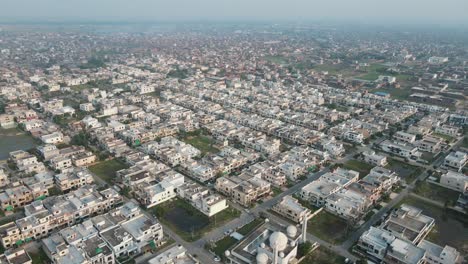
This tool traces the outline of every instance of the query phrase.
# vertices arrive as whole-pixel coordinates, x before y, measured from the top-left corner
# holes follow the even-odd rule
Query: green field
[[[437,133],[433,133],[432,135],[436,137],[438,137],[446,141],[452,142],[456,139],[448,135]]]
[[[41,248],[36,252],[28,252],[29,256],[31,257],[32,263],[33,264],[47,264],[52,262],[50,260],[42,248]]]
[[[223,238],[215,243],[215,245],[211,250],[218,256],[222,258],[224,258],[224,252],[230,248],[232,246],[238,242],[236,239],[230,236],[227,236]]]
[[[347,222],[341,218],[323,210],[314,217],[308,221],[308,226],[307,230],[312,234],[323,240],[333,244],[337,244],[341,243],[346,240],[351,228]]]
[[[175,232],[182,238],[187,241],[192,242],[197,240],[203,236],[207,232],[215,228],[221,227],[228,222],[240,216],[240,212],[233,208],[228,208],[211,217],[209,217],[202,213],[183,199],[178,199],[178,198],[163,203],[149,209],[150,212],[154,215],[165,225]]]
[[[203,135],[200,131],[195,131],[183,135],[181,136],[181,140],[188,144],[189,144],[201,151],[202,155],[203,156],[204,156],[211,153],[218,153],[219,151],[220,150],[213,146],[215,142],[214,141],[211,137],[207,135]]]
[[[422,172],[422,169],[416,166],[394,159],[389,159],[388,162],[389,164],[385,167],[396,172],[398,175],[400,177],[406,181],[406,183],[410,183],[414,181]]]
[[[110,184],[112,184],[112,183],[116,176],[116,172],[120,170],[128,168],[128,166],[122,162],[116,159],[101,162],[89,167],[89,170],[97,176],[103,180]]]
[[[372,64],[369,66],[364,68],[366,71],[366,73],[357,77],[359,79],[371,81],[375,81],[381,75],[385,75],[385,71],[387,67],[383,65],[379,64]]]
[[[366,176],[374,166],[364,162],[356,160],[350,160],[343,164],[344,169],[353,170],[359,172],[360,179]]]
[[[277,64],[287,64],[288,62],[287,58],[281,55],[268,55],[264,57],[263,58],[263,59],[269,62]]]
[[[423,181],[425,182],[418,182],[413,192],[421,196],[443,203],[453,204],[458,198],[460,194],[460,193],[450,189],[445,188],[441,186]]]
[[[349,69],[345,69],[347,68],[343,65],[341,64],[319,64],[312,66],[312,68],[317,71],[325,71],[329,73],[330,74],[338,74],[340,73],[345,74],[349,73]]]

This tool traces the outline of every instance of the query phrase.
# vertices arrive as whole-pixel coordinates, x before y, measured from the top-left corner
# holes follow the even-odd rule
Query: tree
[[[72,137],[71,144],[75,145],[86,146],[84,147],[88,146],[88,136],[87,134],[83,132],[79,132],[78,134]]]
[[[304,256],[308,254],[312,248],[312,246],[311,242],[307,241],[304,243],[302,243],[298,245],[298,255],[300,256]]]

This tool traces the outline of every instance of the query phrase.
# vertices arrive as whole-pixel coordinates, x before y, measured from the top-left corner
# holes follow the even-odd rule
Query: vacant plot
[[[48,257],[42,248],[40,248],[35,252],[29,251],[28,254],[30,255],[32,262],[32,264],[44,264],[51,263],[50,259]]]
[[[207,135],[203,135],[202,133],[198,131],[198,132],[187,133],[187,134],[182,136],[181,140],[193,146],[201,151],[203,156],[210,153],[218,153],[219,151],[220,150],[213,146],[214,142],[214,139]]]
[[[269,62],[277,64],[287,64],[288,62],[287,58],[281,55],[267,55],[269,56],[265,56],[263,59]]]
[[[436,137],[438,137],[446,141],[452,142],[456,139],[452,137],[451,136],[438,133],[433,133],[432,135]]]
[[[323,210],[318,214],[314,217],[308,221],[308,232],[309,232],[321,239],[331,243],[336,244],[343,242],[346,238],[350,230],[349,224],[344,220],[330,213]]]
[[[211,217],[206,216],[184,200],[180,199],[175,199],[156,206],[150,209],[150,212],[157,216],[161,222],[175,232],[185,240],[188,241],[196,241],[205,233],[213,229],[221,226],[240,215],[239,211],[233,208],[229,208]]]
[[[390,158],[389,163],[386,167],[396,172],[399,176],[400,177],[406,181],[406,183],[410,183],[414,181],[422,172],[421,168],[417,167],[418,166],[411,165],[401,161],[395,159],[391,159]]]
[[[345,263],[345,258],[341,256],[335,254],[335,253],[324,247],[318,247],[318,248],[308,254],[300,263],[301,264],[317,263],[324,264],[340,264]]]
[[[349,74],[349,68],[342,64],[322,64],[320,65],[313,65],[312,68],[317,71],[325,71],[329,73],[330,74],[337,74],[339,73],[347,75]]]
[[[417,183],[413,193],[415,193],[421,196],[429,198],[433,200],[438,201],[444,203],[453,204],[458,198],[460,193],[456,192],[456,191],[445,188],[441,186],[423,181],[425,182],[421,182]]]
[[[438,207],[415,197],[407,197],[399,204],[405,203],[414,206],[423,210],[423,214],[427,215],[435,219],[435,228],[427,238],[425,238],[439,245],[448,245],[457,248],[463,255],[468,256],[468,218],[463,214],[444,208]]]
[[[20,150],[27,150],[31,148],[35,147],[35,142],[33,138],[24,132],[16,128],[6,129],[0,128],[0,160],[9,159],[9,153],[13,151]]]
[[[89,167],[89,170],[95,174],[97,176],[108,183],[111,184],[114,179],[115,179],[117,171],[128,168],[128,166],[122,162],[116,159],[105,161],[104,161]]]
[[[356,171],[360,173],[360,178],[362,178],[367,175],[374,166],[364,162],[356,160],[350,160],[345,163],[344,163],[343,167],[346,169],[352,170]]]
[[[366,73],[358,77],[359,79],[371,81],[375,81],[381,75],[385,75],[385,71],[387,67],[383,65],[379,64],[373,64],[364,69],[366,70]]]

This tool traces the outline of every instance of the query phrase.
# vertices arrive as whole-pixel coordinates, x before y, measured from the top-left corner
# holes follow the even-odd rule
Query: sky
[[[187,21],[202,20],[231,21],[235,20],[246,21],[261,21],[288,20],[292,21],[309,20],[357,21],[371,23],[375,21],[394,23],[404,22],[415,23],[433,23],[468,24],[468,0],[0,0],[0,21],[5,22],[42,20],[47,21]]]

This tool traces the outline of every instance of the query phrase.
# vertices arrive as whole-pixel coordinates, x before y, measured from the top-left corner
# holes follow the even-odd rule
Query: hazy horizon
[[[433,24],[468,25],[468,0],[448,0],[444,1],[428,0],[397,0],[391,1],[369,0],[330,0],[326,2],[314,0],[291,0],[287,1],[277,0],[183,0],[173,1],[147,0],[66,0],[16,0],[2,3],[0,11],[0,22],[40,21],[69,22],[69,21],[88,22],[120,21],[125,22],[169,21],[175,22],[182,21],[351,21],[368,24],[375,23],[406,24]]]

